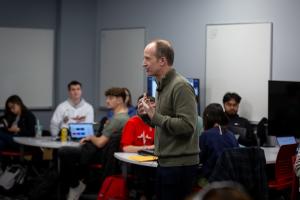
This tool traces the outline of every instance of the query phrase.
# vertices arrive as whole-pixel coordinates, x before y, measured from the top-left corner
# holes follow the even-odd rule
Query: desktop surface
[[[55,149],[59,148],[63,146],[69,146],[76,147],[80,146],[80,144],[79,142],[69,141],[63,142],[55,140],[55,137],[51,137],[51,136],[49,137],[14,137],[13,139],[16,143],[24,145],[38,147],[47,148],[51,148]]]

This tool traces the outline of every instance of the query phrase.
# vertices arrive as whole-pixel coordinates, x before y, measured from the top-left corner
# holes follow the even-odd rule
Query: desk
[[[278,146],[276,147],[261,147],[261,149],[263,149],[265,154],[266,162],[266,164],[275,164],[276,162],[277,155],[280,147]]]
[[[37,147],[46,148],[57,149],[64,146],[71,146],[76,147],[80,145],[79,142],[68,141],[66,142],[54,141],[56,140],[52,137],[14,137],[13,140],[17,143],[24,145]]]
[[[23,149],[23,147],[24,145],[43,148],[48,148],[57,150],[57,149],[62,147],[65,146],[77,147],[80,146],[80,143],[78,142],[69,141],[65,142],[56,141],[55,138],[50,136],[51,137],[15,137],[13,138],[15,142],[21,144],[21,152],[25,151]],[[60,172],[60,161],[58,157],[57,158],[57,169],[58,175]],[[60,192],[60,187],[59,185],[57,193],[58,199],[61,199]]]
[[[24,150],[23,146],[25,145],[30,146],[44,148],[57,149],[62,147],[65,146],[77,147],[81,145],[80,144],[79,142],[70,141],[64,142],[56,141],[55,138],[50,136],[51,137],[15,137],[13,138],[16,143],[22,144],[21,148],[21,152],[25,151]],[[58,172],[60,172],[59,157],[57,161],[58,165]]]
[[[115,154],[114,152],[114,157],[124,162],[133,164],[138,165],[150,167],[157,167],[157,161],[153,161],[141,162],[135,161],[128,158],[130,156],[139,155],[136,153],[132,153],[120,152],[116,152]]]
[[[157,167],[157,161],[140,162],[132,160],[127,157],[131,156],[138,155],[137,153],[115,152],[117,153],[114,153],[114,157],[124,162],[138,165],[152,167]],[[262,147],[260,148],[264,150],[264,152],[267,164],[275,164],[278,152],[280,147],[278,146],[276,147]]]
[[[114,153],[114,157],[124,162],[138,165],[152,167],[157,167],[157,165],[158,165],[156,161],[142,162],[135,161],[128,158],[130,156],[137,155],[137,153],[115,152],[117,153]],[[264,151],[266,160],[266,164],[275,164],[278,152],[280,147],[261,147]]]

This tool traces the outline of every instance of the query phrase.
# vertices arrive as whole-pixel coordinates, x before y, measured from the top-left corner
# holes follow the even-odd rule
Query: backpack
[[[15,187],[19,185],[23,184],[26,176],[27,170],[27,168],[20,165],[14,164],[16,165],[10,165],[6,167],[5,171],[1,174],[0,179],[0,186],[1,186],[6,190],[11,190]]]
[[[127,191],[126,182],[125,178],[121,175],[111,175],[113,176],[108,176],[104,181],[99,192],[98,196],[98,200],[126,200],[127,198]]]

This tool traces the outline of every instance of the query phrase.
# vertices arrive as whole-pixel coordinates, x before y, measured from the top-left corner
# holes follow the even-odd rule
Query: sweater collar
[[[230,115],[229,116],[226,112],[226,115],[230,120],[234,119],[239,118],[239,115],[238,114]]]
[[[77,109],[78,108],[84,105],[85,100],[82,98],[78,104],[74,104],[71,100],[71,99],[68,98],[68,101],[71,106]]]
[[[157,90],[158,92],[163,90],[163,89],[173,78],[174,76],[175,78],[176,72],[177,71],[173,68],[169,70],[163,78],[159,81],[157,81]]]

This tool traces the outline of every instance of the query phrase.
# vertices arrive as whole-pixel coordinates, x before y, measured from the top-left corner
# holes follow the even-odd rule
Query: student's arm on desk
[[[109,139],[109,138],[103,135],[99,136],[101,137],[91,136],[87,137],[82,139],[80,142],[82,144],[86,143],[88,141],[92,142],[93,144],[99,148],[102,148],[103,147],[108,143]]]
[[[137,146],[132,145],[128,145],[126,146],[125,146],[121,149],[125,152],[132,153],[137,153],[139,151],[143,150],[147,150],[154,149],[154,145]]]

